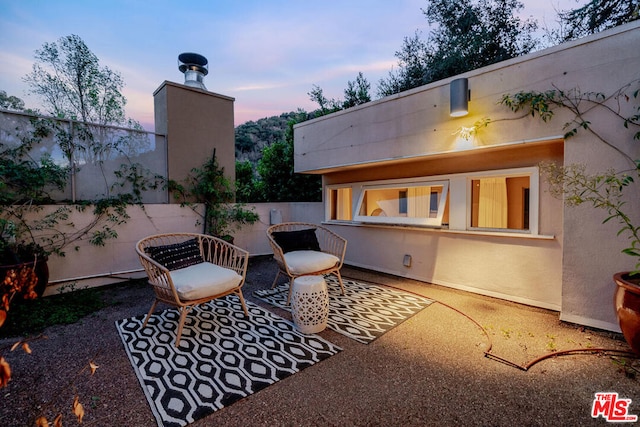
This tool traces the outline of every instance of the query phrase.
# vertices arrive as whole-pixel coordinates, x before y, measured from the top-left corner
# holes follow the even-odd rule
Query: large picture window
[[[444,218],[448,191],[448,181],[434,181],[432,182],[422,182],[406,184],[368,185],[363,187],[356,209],[355,221],[375,223],[388,223],[433,226],[441,226]]]

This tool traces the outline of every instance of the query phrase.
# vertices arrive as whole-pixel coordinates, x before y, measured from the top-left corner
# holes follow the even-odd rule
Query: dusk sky
[[[235,98],[235,125],[303,108],[309,112],[317,108],[307,94],[315,84],[322,88],[326,97],[341,99],[348,81],[353,81],[360,70],[371,84],[371,93],[374,98],[378,81],[398,65],[394,53],[401,48],[404,38],[420,30],[425,38],[431,30],[421,9],[428,6],[427,0],[327,0],[323,1],[265,0],[199,0],[183,1],[161,0],[150,1],[124,0],[95,1],[79,0],[0,0],[0,90],[23,99],[27,107],[38,108],[38,100],[27,94],[27,86],[21,79],[31,71],[35,50],[64,36],[75,34],[81,37],[102,64],[120,73],[125,83],[123,93],[127,99],[126,115],[142,123],[147,130],[153,130],[153,93],[165,80],[182,84],[185,78],[178,69],[178,55],[183,52],[197,52],[209,60],[209,73],[204,82],[209,91]],[[525,6],[520,16],[537,18],[540,27],[555,26],[556,10],[574,9],[586,4],[588,0],[521,0]]]

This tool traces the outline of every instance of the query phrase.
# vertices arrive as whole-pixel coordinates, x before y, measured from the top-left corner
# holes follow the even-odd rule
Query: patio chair
[[[248,317],[248,312],[241,289],[245,281],[248,261],[248,252],[219,238],[196,233],[170,233],[149,236],[140,240],[136,245],[136,251],[148,277],[148,282],[154,289],[155,299],[145,319],[144,327],[160,301],[180,309],[180,317],[175,346],[179,345],[186,316],[193,307],[227,295],[234,294],[238,296],[244,312]]]
[[[288,222],[271,226],[267,230],[267,236],[274,254],[274,258],[279,268],[271,288],[274,288],[281,273],[289,277],[289,291],[286,304],[290,304],[293,282],[299,276],[334,274],[337,278],[344,296],[345,291],[340,272],[345,256],[347,240],[338,235],[327,228],[314,224],[298,222]]]

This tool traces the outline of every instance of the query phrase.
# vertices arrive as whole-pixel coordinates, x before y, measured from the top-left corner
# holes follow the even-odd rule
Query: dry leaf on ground
[[[5,358],[0,356],[0,388],[5,387],[11,378],[11,371],[9,363],[4,359]]]
[[[80,424],[82,423],[82,420],[84,416],[84,410],[83,405],[79,402],[79,398],[76,394],[73,405],[73,411],[74,415],[76,415]]]

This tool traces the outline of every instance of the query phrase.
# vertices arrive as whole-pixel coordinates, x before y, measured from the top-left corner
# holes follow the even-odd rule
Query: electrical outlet
[[[405,254],[403,260],[403,265],[406,267],[411,267],[412,260],[412,256],[408,254]]]

